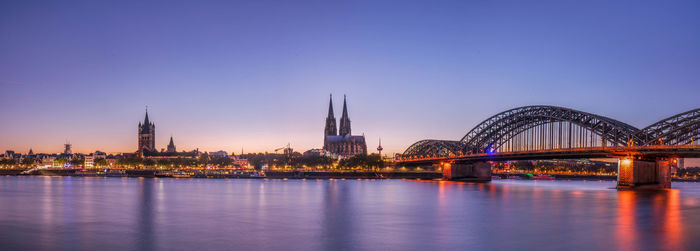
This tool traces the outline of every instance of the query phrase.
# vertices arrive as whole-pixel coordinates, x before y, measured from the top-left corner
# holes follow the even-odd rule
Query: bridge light
[[[625,158],[621,160],[621,164],[625,166],[629,166],[631,164],[632,160],[628,158]]]

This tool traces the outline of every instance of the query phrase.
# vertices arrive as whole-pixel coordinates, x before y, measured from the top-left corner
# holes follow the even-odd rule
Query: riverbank
[[[435,172],[401,172],[397,171],[391,172],[359,171],[270,171],[264,172],[233,170],[229,171],[225,170],[192,170],[175,172],[171,171],[165,171],[158,169],[129,169],[131,170],[120,169],[110,170],[106,172],[102,169],[39,169],[35,170],[23,169],[0,169],[0,176],[64,176],[87,177],[133,177],[156,178],[237,178],[258,179],[262,178],[277,179],[415,179],[426,180],[441,179],[443,174]],[[616,180],[617,176],[605,175],[571,175],[553,174],[552,176],[557,180]],[[521,176],[526,179],[524,176],[517,174],[495,173],[492,175],[501,179],[510,179]],[[698,182],[700,179],[684,178],[672,178],[672,181],[693,182]]]
[[[52,176],[104,177],[138,177],[153,178],[157,177],[164,178],[260,178],[283,179],[421,179],[425,180],[442,178],[442,174],[434,172],[386,172],[364,171],[270,171],[264,172],[232,170],[184,170],[176,171],[148,169],[140,169],[130,170],[118,169],[114,170],[94,169],[37,169],[33,170],[23,169],[0,169],[0,175],[29,175]]]
[[[549,175],[551,176],[558,180],[616,180],[618,176],[604,175],[576,175],[570,174],[566,175],[560,174],[553,174]],[[525,178],[524,174],[497,173],[496,173],[494,173],[493,176],[497,176],[503,179],[515,177],[521,177]]]
[[[582,175],[566,174],[568,175],[560,174],[551,174],[550,176],[554,177],[556,181],[557,180],[598,180],[617,181],[617,175]],[[504,179],[509,179],[515,177],[521,177],[525,178],[523,174],[495,173],[492,175]],[[690,182],[696,182],[700,181],[700,179],[682,178],[674,177],[671,181]]]

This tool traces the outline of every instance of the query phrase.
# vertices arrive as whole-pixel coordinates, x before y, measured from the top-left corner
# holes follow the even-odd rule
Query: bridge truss
[[[606,117],[562,107],[552,106],[526,106],[508,110],[495,115],[482,122],[472,129],[460,141],[446,140],[422,140],[413,144],[404,152],[402,156],[443,156],[503,152],[538,151],[547,150],[628,146],[635,145],[639,146],[656,145],[697,145],[696,139],[700,134],[700,109],[696,109],[667,118],[640,130],[628,124]]]
[[[640,145],[679,145],[698,144],[695,142],[700,134],[700,109],[696,109],[690,111],[678,114],[662,120],[651,125],[641,130],[636,137],[640,139]]]

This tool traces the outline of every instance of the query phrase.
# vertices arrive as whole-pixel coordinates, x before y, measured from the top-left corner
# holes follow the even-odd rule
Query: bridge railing
[[[667,151],[672,150],[687,150],[700,151],[700,145],[650,145],[648,146],[622,146],[600,147],[575,148],[567,149],[555,149],[541,150],[519,151],[485,153],[461,154],[447,156],[443,155],[425,155],[403,156],[398,156],[396,159],[397,162],[409,162],[428,161],[445,160],[494,156],[517,155],[526,155],[566,153],[606,152],[621,154],[622,153],[627,153],[631,154],[637,152],[641,152],[655,150],[663,150]]]

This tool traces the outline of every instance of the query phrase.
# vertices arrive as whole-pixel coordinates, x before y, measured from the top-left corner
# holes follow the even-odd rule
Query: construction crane
[[[293,149],[290,147],[290,143],[289,143],[284,147],[278,148],[274,150],[275,152],[276,153],[281,150],[283,150],[283,153],[287,155],[291,155],[293,153]]]

